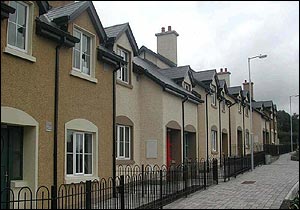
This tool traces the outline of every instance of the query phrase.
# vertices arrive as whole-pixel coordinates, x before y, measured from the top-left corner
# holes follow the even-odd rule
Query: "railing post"
[[[55,186],[51,186],[51,209],[57,209],[57,187]]]
[[[142,164],[142,187],[141,185],[142,189],[142,197],[144,197],[144,164]]]
[[[120,198],[121,203],[120,205],[121,209],[125,209],[125,203],[124,190],[125,186],[124,185],[124,175],[121,175],[120,178],[120,194],[121,194],[120,196],[121,200]]]
[[[204,181],[204,189],[206,189],[206,161],[204,161],[204,167],[203,165],[204,171],[203,169],[204,175],[203,173]]]
[[[236,157],[235,155],[233,160],[234,164],[234,176],[236,179]]]
[[[224,154],[223,160],[224,174],[224,182],[226,182],[226,163],[225,156]]]
[[[85,201],[86,199],[85,205],[86,209],[91,209],[91,181],[89,180],[87,181],[86,182],[86,196]]]
[[[163,182],[162,178],[163,178],[162,170],[160,170],[160,209],[163,209],[162,200],[163,202]]]

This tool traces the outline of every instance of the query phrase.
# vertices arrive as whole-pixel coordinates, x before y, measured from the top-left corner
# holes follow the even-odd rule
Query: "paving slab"
[[[201,209],[204,207],[209,209],[218,208],[231,208],[236,209],[240,208],[261,209],[279,209],[282,202],[288,193],[299,180],[299,161],[291,161],[291,157],[290,154],[283,154],[276,161],[269,165],[258,166],[252,171],[246,172],[226,182],[221,182],[217,185],[210,187],[205,190],[196,192],[190,195],[186,198],[182,198],[163,207],[165,209],[174,209],[172,208],[188,209],[192,208]],[[254,183],[248,184],[241,184],[245,181],[254,181]]]

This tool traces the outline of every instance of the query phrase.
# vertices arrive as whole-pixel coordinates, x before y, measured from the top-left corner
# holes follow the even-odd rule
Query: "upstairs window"
[[[249,112],[248,106],[244,107],[246,108],[245,111],[246,109],[245,113],[246,111],[246,116],[248,116]]]
[[[215,86],[213,86],[211,87],[213,94],[212,92],[211,98],[212,96],[212,105],[216,106],[216,98],[217,94],[216,96],[216,90]]]
[[[84,74],[91,76],[91,37],[84,33],[84,32],[77,29],[74,29],[74,34],[73,34],[76,38],[80,39],[80,42],[75,44],[75,46],[73,49],[73,69],[78,71]]]
[[[191,85],[185,82],[184,83],[183,85],[186,90],[190,92],[191,90]]]
[[[21,1],[10,1],[10,6],[14,8],[15,8],[15,13],[9,15],[8,24],[8,35],[7,33],[8,46],[14,49],[15,49],[19,50],[23,52],[27,52],[28,41],[28,20],[29,6]]]
[[[128,84],[129,82],[129,54],[128,52],[124,50],[119,48],[117,51],[118,51],[118,55],[119,55],[124,58],[122,59],[127,62],[123,65],[117,72],[117,79]]]
[[[225,102],[225,98],[222,102],[222,111],[225,112],[226,103]]]

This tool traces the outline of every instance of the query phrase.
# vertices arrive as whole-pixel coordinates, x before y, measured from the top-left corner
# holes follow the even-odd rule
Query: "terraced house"
[[[189,65],[177,66],[177,39],[179,34],[169,26],[156,33],[157,43],[157,53],[144,46],[139,48],[129,23],[120,24],[104,28],[97,14],[92,2],[56,1],[40,1],[36,2],[20,1],[3,1],[1,5],[1,151],[1,187],[9,186],[16,190],[27,186],[34,189],[41,185],[49,186],[112,177],[119,165],[164,165],[179,164],[190,160],[215,158],[220,159],[224,156],[243,156],[250,153],[250,114],[249,101],[253,101],[253,132],[255,151],[262,151],[263,144],[278,143],[276,113],[276,105],[271,101],[256,101],[249,98],[249,84],[246,80],[242,86],[230,86],[230,73],[227,69],[195,70]]]
[[[92,2],[48,1],[31,2],[25,1],[6,1],[1,3],[1,188],[11,187],[14,191],[26,186],[33,190],[42,185],[47,186],[65,184],[112,176],[113,105],[113,72],[124,61],[121,57],[109,51],[105,46],[107,37]]]
[[[111,41],[111,49],[122,57],[128,63],[117,72],[116,91],[116,99],[117,103],[116,112],[116,165],[135,165],[148,164],[169,165],[172,163],[181,163],[184,159],[189,158],[195,159],[197,155],[198,138],[196,134],[198,129],[197,120],[197,105],[202,102],[200,98],[192,94],[191,89],[193,85],[189,74],[185,71],[180,71],[180,75],[172,75],[175,77],[168,77],[174,72],[173,68],[177,69],[176,64],[176,59],[172,61],[162,55],[165,53],[159,54],[155,53],[144,46],[139,49],[136,43],[131,29],[129,23],[125,23],[105,28],[106,33]],[[156,34],[159,42],[161,36],[172,39],[172,43],[176,44],[176,39],[174,40],[178,35],[176,31],[169,30],[169,31]],[[183,136],[183,127],[185,131]]]

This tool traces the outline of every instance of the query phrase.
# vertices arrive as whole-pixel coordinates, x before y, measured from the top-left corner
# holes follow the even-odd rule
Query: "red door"
[[[167,148],[166,147],[167,151],[167,167],[170,167],[172,158],[171,155],[171,142],[170,135],[170,131],[167,131],[167,146],[166,144]]]

